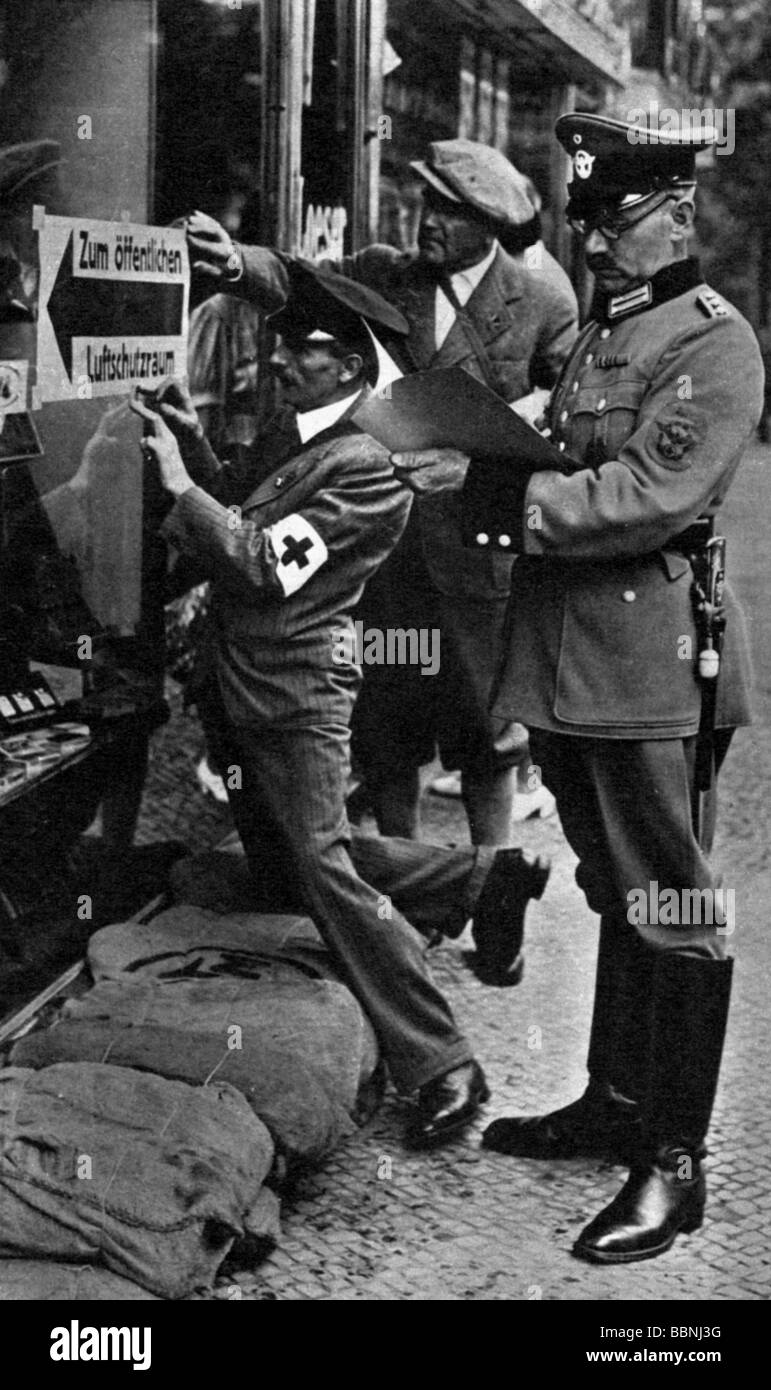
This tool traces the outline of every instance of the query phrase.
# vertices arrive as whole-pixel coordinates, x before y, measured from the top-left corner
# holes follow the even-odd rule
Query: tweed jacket
[[[694,260],[666,267],[642,291],[623,297],[618,317],[592,320],[583,331],[555,389],[549,411],[553,439],[565,454],[566,468],[521,477],[509,462],[488,469],[472,462],[462,494],[467,542],[476,549],[496,549],[499,536],[521,536],[516,602],[510,608],[507,656],[498,683],[496,711],[536,728],[588,736],[643,739],[689,736],[698,730],[702,694],[697,676],[698,642],[693,609],[691,567],[675,538],[699,517],[717,513],[763,410],[763,368],[755,335],[740,314],[702,281]],[[749,664],[743,619],[728,589],[726,642],[717,696],[717,724],[727,728],[748,721]]]
[[[234,485],[225,467],[202,487],[192,486],[177,499],[162,527],[163,534],[183,553],[196,559],[213,583],[210,628],[214,666],[228,718],[236,728],[349,721],[361,674],[353,658],[351,612],[368,580],[400,538],[410,510],[410,495],[394,476],[385,450],[346,418],[297,449],[244,496],[243,485]]]
[[[510,403],[538,387],[552,388],[576,337],[578,312],[576,299],[567,275],[541,244],[514,258],[499,248],[491,265],[464,307],[487,353],[497,394]],[[414,253],[402,253],[387,245],[373,245],[346,259],[341,269],[381,294],[404,314],[411,328],[405,344],[386,344],[407,371],[459,365],[479,380],[486,380],[476,348],[462,322],[458,318],[438,352],[435,345],[435,310],[436,282]],[[425,558],[431,579],[440,592],[484,598],[505,597],[510,588],[512,556],[475,553],[463,546],[458,498],[449,493],[438,497],[418,499],[412,522],[419,519]],[[283,257],[265,248],[242,247],[245,274],[234,288],[270,313],[283,303],[289,286]]]

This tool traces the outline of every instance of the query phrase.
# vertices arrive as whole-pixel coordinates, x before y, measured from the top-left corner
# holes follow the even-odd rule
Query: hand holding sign
[[[141,388],[137,388],[137,392],[129,403],[132,410],[145,421],[145,430],[142,441],[142,452],[145,457],[154,457],[158,463],[160,480],[165,490],[177,497],[194,485],[184,465],[176,439],[163,418],[155,411],[150,409],[140,397]]]
[[[179,442],[183,445],[193,440],[200,440],[203,436],[204,432],[187,385],[176,377],[171,377],[161,383],[155,395],[155,404],[158,411],[169,426]]]
[[[193,269],[218,280],[232,280],[240,278],[242,267],[241,256],[228,233],[214,218],[200,212],[194,212],[186,220],[187,235]]]

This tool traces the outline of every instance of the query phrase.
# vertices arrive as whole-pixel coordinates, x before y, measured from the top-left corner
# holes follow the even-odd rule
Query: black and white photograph
[[[46,1377],[91,1361],[158,1371],[160,1311],[105,1303],[508,1301],[551,1305],[549,1333],[570,1370],[601,1362],[731,1364],[730,1318],[771,1296],[771,1104],[767,986],[771,973],[771,545],[771,7],[757,0],[0,0],[0,1301],[38,1305],[34,1354]],[[237,1310],[216,1325],[253,1337]]]

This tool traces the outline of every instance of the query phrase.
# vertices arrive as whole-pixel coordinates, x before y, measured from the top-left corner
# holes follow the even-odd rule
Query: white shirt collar
[[[461,303],[465,303],[479,284],[491,266],[499,248],[499,242],[495,240],[488,254],[479,263],[451,275],[451,281],[456,294]]]
[[[296,421],[301,441],[304,444],[332,425],[343,416],[352,403],[360,394],[360,389],[350,395],[334,403],[301,413],[297,412]]]

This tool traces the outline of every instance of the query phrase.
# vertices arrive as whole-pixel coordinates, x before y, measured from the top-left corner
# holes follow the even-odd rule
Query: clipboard
[[[391,452],[414,451],[436,448],[455,448],[480,461],[504,460],[520,465],[528,472],[547,470],[566,471],[566,456],[553,444],[508,407],[497,395],[458,366],[411,374],[393,382],[380,394],[374,393],[365,398],[352,415],[352,420]]]

